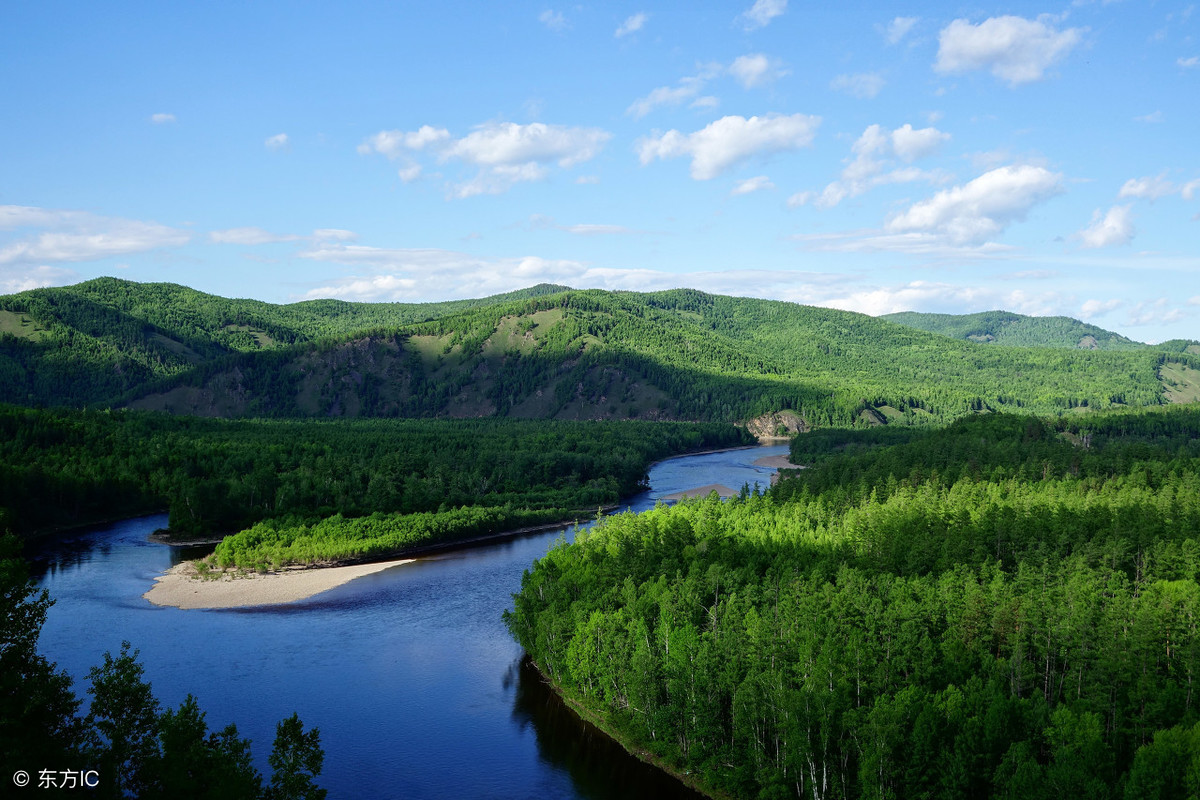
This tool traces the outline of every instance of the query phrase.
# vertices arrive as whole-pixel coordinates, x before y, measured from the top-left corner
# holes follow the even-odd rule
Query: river
[[[568,529],[429,556],[365,577],[295,604],[249,609],[196,611],[154,606],[141,597],[167,567],[204,553],[152,543],[146,536],[167,523],[162,515],[135,519],[62,538],[31,554],[39,581],[55,601],[41,635],[41,652],[74,677],[76,694],[85,697],[87,671],[128,639],[138,651],[155,694],[167,706],[178,706],[189,692],[197,697],[212,730],[234,721],[241,735],[252,740],[256,763],[265,775],[276,722],[297,711],[307,727],[318,726],[326,756],[320,782],[331,798],[662,798],[696,796],[676,781],[635,759],[572,714],[521,661],[522,652],[500,621],[525,570]],[[663,495],[709,484],[767,486],[771,470],[752,466],[755,459],[787,453],[785,445],[679,457],[658,463],[649,472],[651,488],[626,503],[634,512],[651,508]]]

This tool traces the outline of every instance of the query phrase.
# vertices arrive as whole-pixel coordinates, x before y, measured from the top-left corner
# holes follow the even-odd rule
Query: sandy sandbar
[[[770,456],[760,458],[753,462],[754,466],[776,469],[799,469],[804,467],[794,464],[789,461],[787,456],[780,455]]]
[[[213,609],[285,604],[308,598],[358,578],[415,560],[401,559],[389,561],[346,566],[288,570],[264,574],[250,573],[237,575],[226,573],[217,578],[201,578],[191,562],[182,562],[156,578],[156,584],[142,596],[156,605],[190,609]]]
[[[706,497],[715,490],[721,498],[727,498],[735,496],[739,494],[738,490],[719,484],[710,484],[704,486],[664,495],[659,498],[664,501],[677,501],[687,498]]]

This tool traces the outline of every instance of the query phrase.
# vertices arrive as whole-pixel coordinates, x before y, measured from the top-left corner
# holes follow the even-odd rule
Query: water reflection
[[[579,796],[593,800],[627,798],[634,800],[703,800],[704,796],[694,791],[673,777],[631,755],[609,737],[590,723],[582,719],[553,692],[526,656],[510,666],[505,684],[516,683],[512,718],[523,729],[531,726],[535,733],[540,755],[545,760],[567,770]]]

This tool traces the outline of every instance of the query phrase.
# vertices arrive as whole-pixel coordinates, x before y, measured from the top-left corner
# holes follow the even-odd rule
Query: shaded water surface
[[[87,671],[128,639],[139,652],[147,677],[163,704],[175,706],[194,693],[214,730],[232,722],[252,740],[257,763],[265,773],[276,722],[296,711],[307,726],[319,726],[327,760],[320,781],[332,798],[649,798],[694,797],[686,788],[632,757],[576,717],[521,662],[521,652],[500,621],[525,570],[563,534],[561,530],[427,557],[358,579],[297,604],[238,610],[187,611],[153,606],[141,596],[164,569],[202,552],[147,542],[146,535],[167,523],[164,515],[129,520],[44,544],[40,552],[31,552],[40,581],[55,600],[40,640],[43,653],[76,678],[76,692],[83,698]],[[787,452],[778,446],[683,457],[662,462],[650,469],[650,490],[628,501],[634,512],[650,508],[661,495],[714,483],[766,487],[771,471],[751,466],[756,459]]]

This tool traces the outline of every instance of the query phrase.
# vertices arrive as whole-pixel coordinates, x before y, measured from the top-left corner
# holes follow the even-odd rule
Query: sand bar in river
[[[251,573],[236,575],[227,573],[215,578],[200,578],[191,561],[178,564],[156,579],[156,584],[142,597],[157,605],[187,609],[213,609],[285,604],[308,598],[359,577],[411,562],[413,558],[388,561],[337,567],[295,569],[263,574]]]

